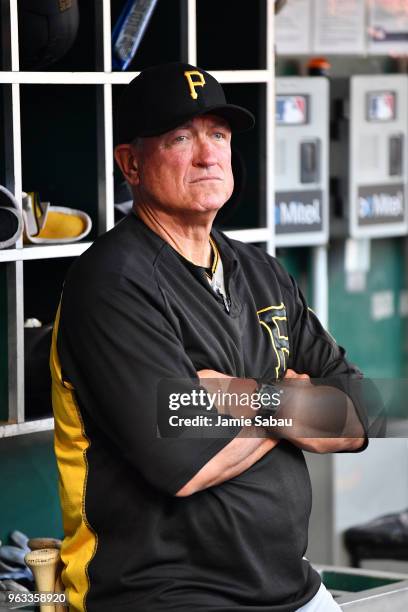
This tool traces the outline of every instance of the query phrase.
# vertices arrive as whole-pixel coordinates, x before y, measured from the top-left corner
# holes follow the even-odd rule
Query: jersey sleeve
[[[184,439],[182,433],[179,437],[161,438],[158,434],[158,387],[160,382],[175,379],[188,379],[198,381],[195,369],[174,327],[165,316],[165,306],[158,296],[141,287],[135,288],[132,282],[121,279],[108,289],[102,286],[80,295],[72,288],[64,292],[57,341],[57,349],[61,365],[62,378],[72,387],[86,428],[100,430],[114,443],[118,451],[150,484],[169,494],[174,494],[185,484],[216,454],[230,441],[234,434],[220,438]]]
[[[379,431],[383,429],[383,407],[380,394],[370,379],[364,378],[359,368],[347,359],[345,351],[324,328],[315,313],[309,308],[301,291],[292,277],[290,276],[291,290],[287,298],[289,317],[290,357],[288,367],[299,373],[307,373],[316,384],[324,384],[334,386],[340,389],[348,395],[352,401],[357,414],[365,432],[366,442],[358,451],[364,450],[367,445],[368,435],[379,435]]]

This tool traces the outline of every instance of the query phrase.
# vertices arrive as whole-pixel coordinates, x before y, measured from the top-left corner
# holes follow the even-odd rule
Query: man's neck
[[[196,265],[207,267],[211,266],[212,251],[209,239],[213,218],[204,220],[197,218],[197,214],[190,217],[184,214],[177,215],[172,213],[171,215],[162,210],[155,208],[143,206],[134,206],[134,210],[140,219],[153,231],[169,244],[184,257]]]

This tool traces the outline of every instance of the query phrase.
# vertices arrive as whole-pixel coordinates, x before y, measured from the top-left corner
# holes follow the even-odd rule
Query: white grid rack
[[[20,85],[83,85],[99,86],[97,97],[98,126],[97,141],[98,192],[98,228],[101,233],[114,226],[113,143],[112,86],[126,84],[138,74],[137,72],[111,72],[111,11],[110,0],[97,0],[97,22],[102,31],[102,71],[84,72],[25,72],[19,70],[18,17],[17,0],[3,0],[1,7],[2,27],[10,25],[9,70],[0,71],[0,85],[10,86],[8,105],[9,121],[4,122],[8,126],[9,160],[6,186],[15,194],[17,201],[21,203],[22,185],[21,135]],[[7,265],[8,305],[8,378],[9,386],[8,409],[8,422],[0,425],[0,438],[53,429],[53,418],[26,421],[24,411],[24,315],[23,266],[25,261],[73,257],[78,256],[90,246],[91,242],[46,246],[23,246],[21,238],[13,249],[0,250],[0,265]],[[269,252],[273,252],[273,238],[274,234],[273,193],[274,160],[273,153],[274,121],[274,7],[272,2],[265,0],[266,6],[266,69],[209,71],[223,84],[264,84],[266,88],[265,108],[266,112],[266,202],[265,227],[244,229],[227,232],[229,236],[247,242],[267,242]],[[196,26],[197,0],[187,0],[187,48],[189,64],[197,64],[197,37]]]

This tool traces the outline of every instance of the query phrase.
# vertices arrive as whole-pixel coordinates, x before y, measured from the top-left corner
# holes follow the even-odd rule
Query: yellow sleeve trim
[[[86,612],[85,599],[90,587],[88,567],[96,552],[98,541],[97,535],[89,524],[85,511],[85,500],[88,472],[87,451],[91,443],[86,436],[77,401],[71,384],[62,380],[61,367],[57,350],[57,340],[60,312],[59,306],[54,327],[50,360],[52,379],[52,396],[55,424],[54,444],[59,474],[59,490],[65,536],[61,548],[61,558],[64,565],[62,577],[70,604],[70,612]]]

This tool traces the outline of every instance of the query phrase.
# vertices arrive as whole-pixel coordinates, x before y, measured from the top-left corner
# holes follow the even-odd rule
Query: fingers
[[[209,369],[205,369],[197,371],[197,374],[200,379],[207,378],[214,378],[212,379],[219,378],[231,378],[231,377],[222,373]]]
[[[284,378],[297,379],[310,380],[310,378],[308,374],[304,373],[300,374],[291,369],[287,369]]]
[[[203,369],[198,371],[197,370],[197,374],[200,379],[209,378],[232,378],[227,375],[217,371],[210,369]],[[291,369],[287,369],[284,378],[310,380],[309,374],[304,373],[298,373]]]
[[[205,378],[211,378],[212,376],[212,370],[205,369],[197,371],[197,374],[200,379]]]

